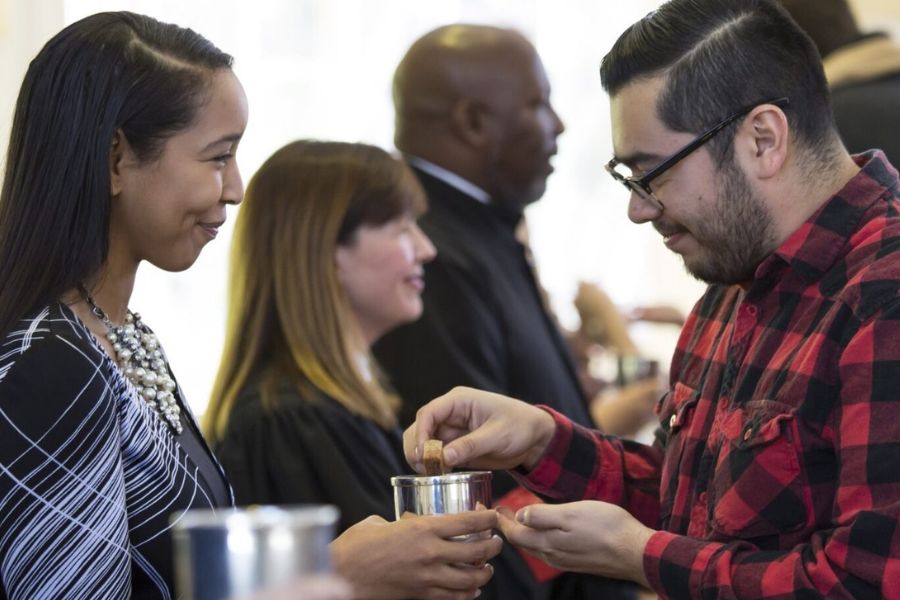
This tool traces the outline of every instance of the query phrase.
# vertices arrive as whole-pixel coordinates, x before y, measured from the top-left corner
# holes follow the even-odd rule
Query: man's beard
[[[708,283],[729,285],[751,281],[758,265],[774,248],[774,228],[772,216],[760,198],[756,196],[744,174],[732,162],[722,169],[720,190],[709,214],[691,224],[689,232],[699,244],[701,252],[689,259],[684,257],[686,271],[697,279]]]
[[[510,214],[516,214],[521,215],[524,211],[526,207],[541,199],[546,189],[546,178],[537,177],[529,182],[527,186],[498,185],[497,189],[491,198],[492,204],[498,207],[503,211]]]

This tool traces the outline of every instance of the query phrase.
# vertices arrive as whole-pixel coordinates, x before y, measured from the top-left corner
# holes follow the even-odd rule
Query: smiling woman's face
[[[424,288],[423,264],[433,259],[435,248],[418,226],[413,215],[405,215],[378,226],[362,225],[347,244],[339,245],[336,251],[336,264],[338,280],[360,325],[363,334],[370,345],[387,332],[401,324],[417,319],[422,313],[421,294]]]
[[[205,244],[214,239],[226,216],[225,204],[238,204],[243,196],[243,186],[234,155],[247,123],[247,100],[241,85],[230,69],[221,69],[212,74],[208,100],[198,111],[197,118],[192,125],[168,138],[158,159],[145,162],[139,161],[123,136],[118,136],[111,163],[112,201],[110,227],[110,262],[126,265],[135,265],[144,259],[167,271],[185,270],[196,260]]]

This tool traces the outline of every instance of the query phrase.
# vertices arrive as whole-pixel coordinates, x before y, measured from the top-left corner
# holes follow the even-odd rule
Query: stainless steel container
[[[417,515],[449,514],[476,510],[479,504],[489,508],[491,504],[491,483],[492,473],[487,471],[453,473],[435,476],[399,476],[391,478],[394,494],[396,519],[408,512]]]
[[[192,510],[173,523],[176,588],[180,599],[201,600],[220,600],[247,595],[273,585],[284,583],[300,576],[330,572],[329,544],[332,539],[339,511],[329,504],[291,507],[262,506],[247,509],[219,510]]]

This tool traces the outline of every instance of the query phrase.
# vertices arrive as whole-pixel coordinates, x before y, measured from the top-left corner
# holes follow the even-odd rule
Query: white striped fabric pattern
[[[84,326],[64,305],[54,305],[23,321],[0,344],[0,598],[171,598],[172,575],[169,516],[191,508],[208,508],[217,506],[192,461],[157,414],[142,400]]]

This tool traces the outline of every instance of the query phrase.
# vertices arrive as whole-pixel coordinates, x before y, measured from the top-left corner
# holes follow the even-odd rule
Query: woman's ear
[[[111,143],[109,159],[110,179],[110,193],[112,197],[116,197],[121,193],[123,186],[123,178],[125,167],[132,154],[130,147],[124,134],[121,129],[117,129],[114,133]]]
[[[778,107],[772,104],[763,104],[752,110],[739,129],[736,138],[736,151],[741,154],[741,159],[748,173],[752,173],[761,179],[769,179],[778,175],[787,160],[788,148],[790,140],[790,128],[784,112]]]

